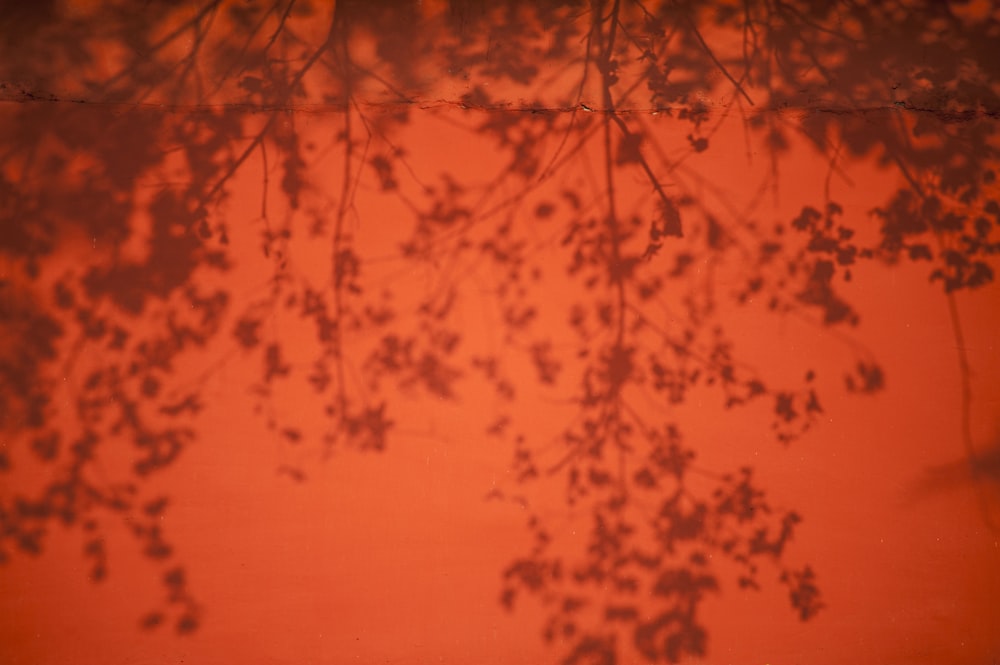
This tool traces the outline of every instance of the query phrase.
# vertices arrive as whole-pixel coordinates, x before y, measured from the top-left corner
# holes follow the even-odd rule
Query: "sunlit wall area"
[[[0,662],[615,663],[971,663],[1000,659],[1000,456],[998,316],[997,42],[1000,18],[987,3],[638,2],[276,2],[18,4],[0,26]]]

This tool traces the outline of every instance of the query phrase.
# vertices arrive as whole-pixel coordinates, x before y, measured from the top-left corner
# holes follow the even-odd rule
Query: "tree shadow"
[[[83,529],[93,579],[107,574],[101,519],[125,516],[142,551],[163,568],[166,604],[141,620],[149,629],[172,617],[178,633],[197,629],[201,611],[157,521],[169,499],[145,493],[145,480],[177,461],[196,436],[196,417],[207,404],[198,386],[178,381],[177,365],[222,338],[261,371],[249,391],[268,428],[291,446],[381,452],[391,443],[395,393],[417,400],[458,400],[474,380],[491,387],[500,401],[483,432],[512,444],[516,492],[550,494],[588,516],[589,529],[580,549],[560,545],[536,504],[528,525],[536,545],[503,571],[503,605],[531,593],[549,610],[543,636],[567,644],[566,662],[617,662],[626,647],[652,662],[707,654],[709,630],[697,616],[701,603],[731,576],[738,588],[757,588],[768,564],[803,621],[823,607],[813,568],[788,564],[787,547],[801,516],[773,506],[747,466],[719,471],[695,464],[701,442],[685,439],[680,408],[694,392],[717,395],[721,410],[765,407],[778,443],[793,445],[823,414],[816,375],[842,368],[803,366],[799,384],[783,385],[740,357],[741,332],[726,327],[728,312],[755,307],[778,318],[797,316],[827,330],[853,329],[860,318],[842,289],[860,262],[925,262],[947,295],[991,283],[998,250],[996,180],[997,63],[990,55],[998,19],[961,4],[914,3],[903,16],[881,3],[781,3],[503,2],[454,1],[434,12],[413,3],[337,3],[335,11],[309,2],[156,4],[140,16],[111,5],[63,18],[46,2],[22,9],[4,23],[2,166],[0,406],[0,472],[13,479],[44,468],[39,486],[0,490],[0,557],[43,551],[46,532],[56,523]],[[722,125],[732,116],[772,166],[761,190],[777,190],[792,141],[807,140],[832,175],[795,218],[771,225],[729,204],[728,188],[696,164],[701,152],[736,151]],[[485,182],[456,169],[418,174],[406,142],[417,112],[452,123],[493,154],[499,166]],[[408,211],[393,229],[392,265],[433,272],[441,278],[415,296],[388,285],[358,235],[359,199],[362,187]],[[828,185],[863,160],[897,172],[904,184],[865,220],[848,219]],[[503,354],[476,347],[459,314],[470,277],[487,274]],[[560,392],[569,404],[554,453],[517,414],[535,387]],[[297,386],[305,386],[326,427],[321,434],[284,421],[272,404]],[[851,340],[847,391],[876,393],[885,382],[876,358]],[[259,178],[260,216],[251,225],[229,213],[243,177]],[[263,284],[246,303],[231,275],[252,262]],[[274,316],[298,322],[309,345],[267,331]],[[305,245],[323,243],[328,260],[318,269],[301,261]],[[283,464],[278,470],[301,482],[305,469]],[[118,461],[110,477],[96,469],[111,457]],[[433,97],[453,83],[462,94]]]

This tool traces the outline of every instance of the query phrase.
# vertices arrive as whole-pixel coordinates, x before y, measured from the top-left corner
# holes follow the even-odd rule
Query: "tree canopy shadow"
[[[703,599],[724,589],[784,584],[794,613],[807,621],[823,608],[818,573],[788,553],[801,515],[768,497],[745,462],[717,470],[698,465],[701,443],[684,435],[683,407],[692,394],[713,395],[720,410],[765,408],[776,443],[793,446],[824,412],[817,376],[841,373],[848,392],[876,393],[886,380],[877,360],[849,334],[861,321],[844,288],[862,262],[921,263],[946,297],[993,282],[998,243],[996,15],[970,3],[526,1],[377,2],[214,2],[152,3],[139,13],[118,2],[63,13],[56,2],[22,5],[2,23],[0,148],[0,474],[0,559],[43,552],[47,532],[57,524],[83,530],[94,580],[108,571],[103,534],[110,516],[126,516],[141,551],[162,567],[165,603],[140,620],[149,629],[169,619],[181,634],[197,629],[202,612],[158,520],[170,497],[148,494],[145,480],[178,461],[197,435],[197,415],[212,404],[176,367],[219,342],[261,371],[247,394],[268,428],[292,447],[379,452],[391,444],[397,424],[393,399],[456,400],[475,382],[497,396],[482,435],[510,443],[515,483],[500,495],[528,502],[534,546],[502,571],[501,603],[512,609],[523,595],[535,596],[549,611],[543,637],[566,646],[564,663],[615,663],[627,652],[667,663],[708,653],[710,629],[698,616]],[[807,192],[799,215],[774,223],[730,204],[730,187],[697,165],[699,154],[759,152],[770,166],[759,196],[777,191],[793,145],[804,143],[828,168],[826,191]],[[741,333],[726,324],[743,307],[845,333],[848,367],[806,365],[789,385],[741,355]],[[901,183],[867,219],[851,219],[828,186],[863,161],[898,174]],[[429,173],[411,130],[428,119],[445,124],[490,155],[462,154],[470,166]],[[460,312],[473,284],[486,284],[500,351],[466,332]],[[548,492],[586,516],[590,528],[581,547],[569,547],[534,499]],[[565,398],[550,446],[517,414],[539,388]],[[274,404],[295,387],[307,386],[320,428],[286,422]],[[359,197],[389,200],[404,219],[366,218]],[[966,451],[971,461],[969,363],[960,350]],[[434,274],[426,289],[398,286],[389,279],[410,269]],[[237,217],[247,177],[256,181],[253,221]],[[250,265],[261,283],[250,293],[233,276]],[[298,327],[295,338],[270,331],[274,316]],[[280,471],[303,481],[308,469],[289,464]],[[747,147],[732,145],[736,121]],[[473,176],[479,159],[493,171]]]

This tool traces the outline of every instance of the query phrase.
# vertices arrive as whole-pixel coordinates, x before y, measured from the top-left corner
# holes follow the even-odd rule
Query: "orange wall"
[[[191,636],[139,631],[136,619],[161,599],[160,571],[137,553],[124,525],[107,519],[111,577],[99,585],[88,582],[79,532],[54,529],[40,558],[17,557],[0,570],[0,662],[12,665],[134,663],[532,663],[554,658],[539,639],[542,614],[528,599],[511,615],[499,605],[500,571],[530,545],[519,503],[487,499],[493,488],[516,495],[508,445],[480,433],[500,407],[489,388],[466,381],[454,400],[432,400],[387,388],[398,430],[383,454],[340,450],[324,462],[315,446],[289,446],[254,414],[247,389],[260,369],[224,334],[177,369],[173,383],[201,382],[207,407],[198,422],[198,439],[175,464],[150,482],[172,498],[164,522],[204,613],[202,626]],[[790,553],[817,570],[827,608],[808,624],[797,621],[778,585],[747,593],[730,583],[705,605],[711,663],[985,663],[1000,658],[1000,540],[984,521],[983,506],[1000,520],[998,488],[962,480],[960,430],[960,375],[946,301],[920,268],[866,266],[844,290],[860,311],[863,323],[849,335],[870,350],[886,370],[887,389],[874,397],[847,395],[840,376],[853,358],[839,331],[751,306],[724,315],[749,359],[779,376],[816,362],[825,397],[822,423],[788,448],[774,442],[761,408],[731,414],[697,394],[680,410],[687,433],[708,468],[754,465],[775,503],[805,516]],[[445,256],[438,265],[381,260],[409,227],[405,205],[364,182],[349,220],[371,284],[387,285],[398,302],[412,302],[432,288],[457,286],[463,351],[511,353],[497,325],[497,301],[487,292],[501,280],[487,267]],[[711,150],[686,162],[691,172],[710,174],[731,205],[767,222],[790,219],[825,186],[829,166],[801,142],[792,145],[776,194],[756,197],[771,168],[766,156],[746,153],[739,119],[719,128]],[[407,147],[416,174],[452,173],[474,181],[501,165],[489,143],[461,128],[495,111],[434,106],[411,109],[412,121],[395,143]],[[1000,355],[994,337],[1000,323],[1000,289],[995,285],[956,296],[972,370],[974,438],[983,449],[997,445]],[[259,254],[261,170],[252,160],[236,179],[224,217],[231,220],[236,268],[225,277],[237,310],[259,295],[269,264]],[[570,342],[561,313],[580,288],[563,274],[558,232],[539,223],[516,227],[534,244],[539,263],[553,268],[536,290],[543,333]],[[567,412],[561,393],[538,386],[528,367],[512,362],[515,383],[525,391],[516,410],[528,433],[544,440]],[[851,163],[851,182],[834,177],[831,196],[858,220],[900,183],[872,165]],[[291,382],[270,405],[284,419],[314,434],[324,425],[306,384]],[[601,155],[596,141],[565,174],[546,183],[519,208],[519,215],[568,182],[587,182]],[[291,315],[270,318],[267,331],[306,361],[311,348],[307,329]],[[301,275],[314,278],[328,268],[329,245],[300,239],[290,249]],[[563,505],[553,489],[534,497],[569,541],[586,520]],[[309,112],[297,116],[301,131],[321,143],[340,127],[339,111]],[[635,174],[619,177],[619,200],[641,209],[650,196]],[[342,177],[337,150],[315,166],[332,181]],[[302,468],[309,478],[300,484],[277,472],[284,464]],[[923,491],[921,481],[936,467],[949,481]],[[517,191],[509,181],[486,201],[494,204]],[[278,221],[286,211],[276,196],[271,217]],[[691,178],[692,191],[708,191]],[[370,340],[351,340],[361,350]]]

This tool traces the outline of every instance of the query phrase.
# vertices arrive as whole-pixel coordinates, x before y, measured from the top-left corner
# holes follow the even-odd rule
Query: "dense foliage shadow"
[[[999,17],[970,3],[662,2],[339,2],[218,2],[150,3],[139,13],[124,3],[64,11],[57,2],[23,4],[2,23],[0,158],[0,431],[0,557],[43,552],[47,530],[59,523],[84,530],[95,581],[107,572],[102,523],[125,515],[143,552],[162,565],[167,602],[142,620],[149,629],[170,617],[179,633],[196,629],[201,613],[158,520],[170,498],[147,493],[145,479],[180,459],[207,404],[198,385],[175,368],[225,337],[261,370],[249,392],[267,426],[291,445],[381,451],[393,440],[395,395],[455,401],[473,381],[491,386],[499,400],[482,433],[511,443],[517,484],[502,493],[528,503],[535,546],[504,570],[501,602],[510,608],[526,593],[549,609],[543,636],[567,645],[566,662],[614,663],[627,651],[670,662],[707,653],[709,630],[698,617],[701,602],[725,587],[756,588],[768,577],[786,586],[793,610],[806,621],[823,607],[816,572],[787,555],[800,514],[774,506],[745,464],[713,470],[697,465],[700,441],[685,438],[682,406],[693,392],[717,395],[720,409],[767,408],[775,441],[791,446],[823,413],[816,377],[842,367],[803,366],[799,384],[785,385],[741,356],[740,332],[726,326],[728,313],[743,307],[803,318],[820,327],[852,329],[860,318],[842,288],[859,262],[922,262],[947,295],[992,282],[998,249],[996,163]],[[727,204],[730,186],[690,165],[705,151],[741,151],[722,127],[741,120],[745,142],[770,160],[762,194],[775,189],[793,145],[804,140],[837,178],[863,160],[898,173],[903,185],[866,219],[850,219],[828,190],[809,193],[800,214],[776,225]],[[485,182],[457,171],[417,173],[406,130],[427,117],[446,118],[479,145],[489,145],[499,167]],[[416,295],[378,281],[380,260],[359,241],[358,226],[389,224],[362,214],[361,188],[408,210],[409,218],[390,224],[393,265],[434,271],[434,286]],[[478,347],[456,314],[469,275],[489,273],[503,352]],[[539,386],[568,400],[555,450],[518,417],[520,403]],[[590,521],[583,547],[569,547],[544,516],[540,488],[554,488]],[[323,431],[306,431],[268,406],[293,386],[309,386]],[[883,370],[859,343],[849,341],[845,389],[865,394],[883,388]],[[259,217],[251,222],[233,215],[247,174],[259,180]],[[267,319],[295,319],[310,336],[306,345],[268,332]],[[249,297],[231,275],[250,264],[264,284]],[[301,257],[322,242],[326,259],[319,268]],[[529,366],[535,386],[514,379]],[[290,466],[282,470],[302,481],[307,470]]]

